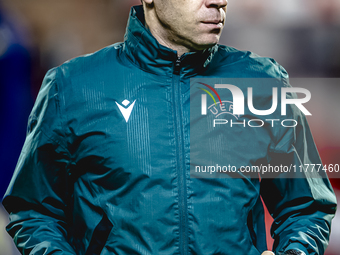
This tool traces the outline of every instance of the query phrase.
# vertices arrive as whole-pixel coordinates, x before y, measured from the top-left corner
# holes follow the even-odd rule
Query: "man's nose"
[[[228,3],[228,0],[206,0],[206,3],[207,7],[222,8],[226,7]]]

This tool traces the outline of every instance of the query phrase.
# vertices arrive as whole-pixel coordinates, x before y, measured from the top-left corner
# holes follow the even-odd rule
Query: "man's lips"
[[[208,26],[212,28],[222,28],[223,26],[223,21],[219,20],[209,20],[207,21],[202,21],[203,24]]]
[[[202,21],[202,23],[210,23],[214,24],[223,23],[223,20],[217,19],[219,20],[210,20]]]

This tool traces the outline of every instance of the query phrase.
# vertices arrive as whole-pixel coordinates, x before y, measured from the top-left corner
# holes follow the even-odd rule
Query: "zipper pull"
[[[177,57],[177,59],[175,63],[174,70],[174,74],[178,75],[180,72],[181,58],[182,57]]]

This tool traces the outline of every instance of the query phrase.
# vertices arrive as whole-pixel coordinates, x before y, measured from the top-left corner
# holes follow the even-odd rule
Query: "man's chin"
[[[197,49],[204,49],[209,48],[215,45],[219,42],[220,36],[219,34],[209,34],[203,37],[203,35],[197,43]]]
[[[218,43],[218,40],[214,41],[211,41],[203,43],[202,43],[195,45],[194,50],[202,50],[213,47],[214,46]]]

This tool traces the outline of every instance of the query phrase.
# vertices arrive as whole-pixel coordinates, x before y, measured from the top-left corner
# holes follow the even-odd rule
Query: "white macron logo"
[[[123,106],[116,102],[117,105],[124,118],[126,121],[127,123],[130,116],[136,100],[132,101],[134,102],[130,104],[130,102],[126,99],[121,103],[125,106]]]

